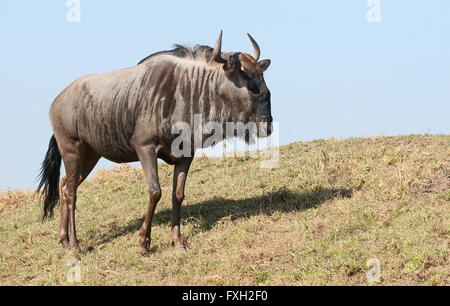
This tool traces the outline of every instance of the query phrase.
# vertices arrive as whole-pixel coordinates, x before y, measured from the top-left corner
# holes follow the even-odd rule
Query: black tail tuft
[[[45,156],[45,158],[42,164],[39,176],[40,178],[40,182],[37,189],[37,193],[44,197],[44,208],[43,220],[53,217],[53,211],[59,201],[59,180],[60,176],[61,156],[57,144],[55,137],[52,134],[49,144],[48,150]]]

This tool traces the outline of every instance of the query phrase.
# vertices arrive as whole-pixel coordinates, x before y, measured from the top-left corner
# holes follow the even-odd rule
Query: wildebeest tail
[[[36,191],[44,199],[43,214],[43,220],[45,220],[52,217],[54,208],[58,204],[59,200],[59,180],[60,176],[61,156],[55,138],[53,134],[49,143],[48,149],[43,162],[41,168],[39,175],[40,181]]]

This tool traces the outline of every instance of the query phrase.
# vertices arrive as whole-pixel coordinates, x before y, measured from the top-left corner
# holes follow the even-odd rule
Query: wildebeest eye
[[[240,74],[245,80],[249,80],[251,79],[248,73],[246,72],[242,69],[241,71],[240,69]]]
[[[251,79],[248,83],[248,88],[251,92],[255,94],[259,94],[260,92],[258,85],[253,81]]]

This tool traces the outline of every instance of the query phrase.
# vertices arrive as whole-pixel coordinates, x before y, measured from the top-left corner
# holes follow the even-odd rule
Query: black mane
[[[212,57],[213,48],[209,46],[205,45],[198,45],[198,44],[193,47],[191,47],[184,45],[175,44],[174,49],[165,51],[160,51],[152,54],[146,57],[139,62],[138,65],[143,63],[155,56],[162,55],[167,54],[165,55],[170,55],[181,58],[195,58],[201,56],[208,60]]]

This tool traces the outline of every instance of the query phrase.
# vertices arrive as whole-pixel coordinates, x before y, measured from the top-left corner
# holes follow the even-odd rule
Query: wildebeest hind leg
[[[67,203],[65,193],[67,192],[66,183],[66,177],[64,177],[61,181],[61,183],[60,188],[62,197],[60,205],[60,218],[59,237],[59,241],[64,247],[68,247],[69,246],[68,225],[69,220]]]
[[[80,172],[80,177],[79,184],[77,185],[81,185],[83,182],[89,175],[93,169],[96,165],[100,158],[100,156],[89,147],[87,147],[82,162],[82,166]]]
[[[76,235],[75,217],[76,201],[76,194],[78,186],[80,182],[80,177],[84,158],[86,151],[86,145],[78,141],[70,139],[63,139],[58,141],[60,148],[66,171],[66,176],[63,180],[62,188],[61,213],[60,240],[64,246],[66,243],[66,238],[68,234],[68,247],[72,249],[80,250],[79,244]],[[64,230],[67,229],[68,233]]]
[[[60,212],[59,242],[65,247],[69,247],[69,211],[67,199],[69,196],[67,193],[68,191],[66,183],[66,177],[64,177],[61,182],[61,190],[62,198]],[[82,164],[80,171],[80,178],[78,184],[78,186],[86,179],[93,169],[99,160],[100,156],[91,149],[87,148],[84,153],[81,164]]]

